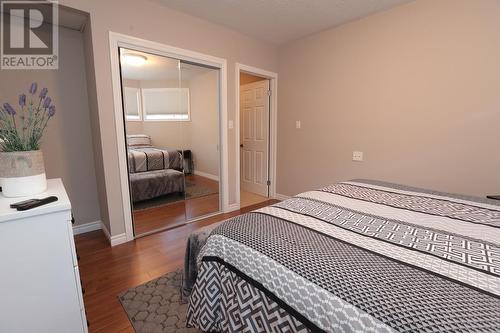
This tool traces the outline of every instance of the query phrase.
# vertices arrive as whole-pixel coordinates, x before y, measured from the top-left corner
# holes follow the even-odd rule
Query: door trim
[[[237,141],[236,148],[236,201],[237,205],[241,207],[240,189],[240,165],[241,161],[239,140],[240,140],[240,72],[256,75],[270,80],[271,99],[270,106],[270,122],[269,127],[271,131],[269,138],[269,149],[270,149],[268,162],[270,171],[268,176],[271,183],[269,190],[269,198],[274,198],[276,194],[276,171],[277,149],[277,130],[278,84],[278,75],[277,73],[246,65],[239,63],[235,63],[235,89],[236,93],[235,116],[235,122],[234,126],[235,130],[235,136]]]
[[[109,39],[112,83],[116,132],[120,181],[123,209],[125,224],[126,241],[130,241],[134,239],[132,220],[132,212],[128,174],[126,145],[125,138],[125,126],[122,105],[122,96],[120,78],[120,73],[118,51],[119,47],[132,48],[142,51],[215,67],[220,69],[220,116],[219,124],[221,152],[220,156],[221,194],[221,211],[226,212],[230,210],[229,201],[229,192],[228,171],[229,159],[227,123],[227,60],[225,59],[192,51],[160,43],[109,31]]]

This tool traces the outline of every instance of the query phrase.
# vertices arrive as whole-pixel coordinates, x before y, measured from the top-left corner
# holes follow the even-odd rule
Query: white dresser
[[[41,198],[53,195],[58,197],[58,201],[20,213],[8,206],[12,203],[21,201],[29,198],[6,198],[0,195],[0,332],[11,333],[45,332],[49,333],[74,333],[87,332],[87,326],[72,228],[71,217],[71,204],[60,179],[50,179],[47,192],[32,197]]]

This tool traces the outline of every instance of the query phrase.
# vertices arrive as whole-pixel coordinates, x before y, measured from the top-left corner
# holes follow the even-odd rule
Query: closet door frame
[[[122,103],[122,96],[120,78],[119,47],[128,48],[199,64],[214,67],[220,69],[219,86],[219,128],[220,156],[219,166],[220,172],[220,185],[221,195],[219,201],[220,211],[186,221],[188,223],[214,215],[230,211],[229,199],[228,164],[229,159],[227,123],[228,119],[227,110],[227,60],[225,59],[176,47],[109,31],[110,56],[111,64],[115,122],[116,132],[121,192],[125,224],[126,242],[134,239],[132,212],[132,206],[130,194],[125,136],[125,124]]]

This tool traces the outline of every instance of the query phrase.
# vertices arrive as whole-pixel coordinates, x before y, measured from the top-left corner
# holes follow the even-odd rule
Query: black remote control
[[[22,204],[18,203],[15,208],[19,211],[23,211],[31,209],[37,207],[53,202],[57,201],[59,199],[55,196],[51,196],[44,198],[40,199],[36,199],[28,200],[26,203]]]
[[[15,202],[17,203],[10,204],[10,208],[14,208],[14,209],[20,206],[22,206],[29,203],[33,203],[36,202],[37,199],[27,199],[29,200],[25,200],[20,202]]]

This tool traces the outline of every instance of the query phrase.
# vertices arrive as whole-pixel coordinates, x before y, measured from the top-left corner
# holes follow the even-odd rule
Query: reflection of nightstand
[[[500,195],[488,195],[487,198],[490,199],[496,200],[500,200]]]
[[[179,153],[183,154],[183,158],[184,162],[183,169],[185,174],[190,174],[194,173],[194,168],[192,155],[191,150],[178,150]]]

